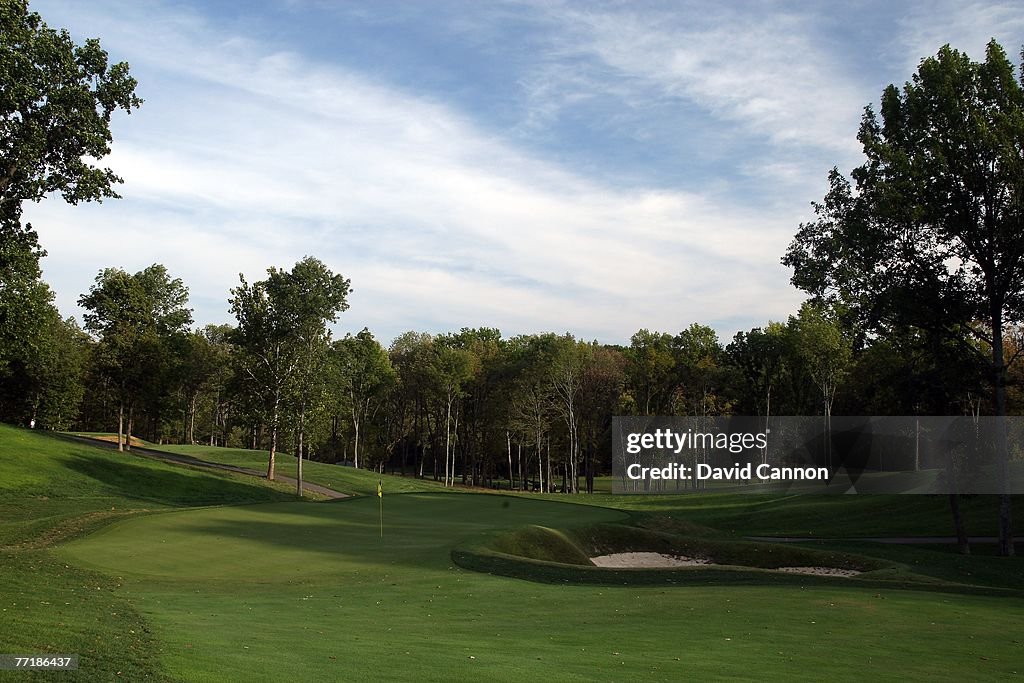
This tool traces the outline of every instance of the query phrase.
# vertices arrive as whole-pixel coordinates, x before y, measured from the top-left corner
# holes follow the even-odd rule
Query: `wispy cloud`
[[[898,35],[877,33],[879,73],[864,74],[863,46],[843,44],[834,19],[819,9],[636,4],[512,3],[490,6],[436,30],[498,60],[507,20],[531,27],[526,53],[509,62],[503,83],[514,89],[476,109],[466,102],[489,95],[489,82],[463,84],[469,95],[397,81],[338,46],[340,56],[308,51],[254,18],[243,23],[156,0],[103,4],[40,0],[32,4],[54,25],[69,25],[80,36],[99,35],[113,57],[130,61],[146,103],[139,112],[115,121],[115,150],[110,162],[126,180],[123,201],[67,208],[51,199],[29,211],[51,255],[43,265],[67,312],[100,268],[117,264],[135,270],[158,260],[190,284],[199,322],[228,321],[226,298],[240,271],[257,280],[270,265],[286,267],[310,253],[353,280],[352,309],[343,316],[342,329],[369,327],[385,340],[411,327],[434,332],[473,324],[501,327],[507,334],[551,330],[622,343],[639,327],[676,331],[697,320],[715,325],[723,335],[790,314],[800,299],[778,261],[810,201],[821,196],[827,167],[849,168],[859,158],[854,135],[861,110],[896,73],[908,78],[918,59],[948,41],[977,57],[991,33],[1013,51],[1024,26],[1010,5],[942,6],[931,14],[922,3],[897,12],[873,5],[875,25],[903,25]],[[312,22],[310,11],[395,32],[394,19],[377,21],[370,5],[339,13],[294,6],[292,16]],[[518,125],[497,124],[486,112],[521,95]],[[653,167],[622,182],[650,158]]]
[[[849,121],[856,122],[862,99],[861,91],[845,79],[846,67],[829,48],[815,14],[780,11],[761,11],[702,3],[685,3],[666,9],[635,11],[630,5],[585,9],[576,5],[558,4],[548,6],[548,16],[565,29],[553,63],[564,63],[565,54],[586,55],[597,59],[602,66],[620,73],[617,81],[638,99],[670,98],[694,102],[715,118],[732,122],[740,132],[763,136],[773,143],[845,151],[849,150]]]
[[[947,0],[941,2],[925,3],[914,7],[900,22],[900,42],[904,48],[902,65],[907,70],[907,77],[901,80],[909,80],[909,74],[915,71],[921,59],[934,55],[942,45],[947,44],[966,53],[975,61],[983,61],[987,43],[994,38],[1001,43],[1013,63],[1019,63],[1020,50],[1024,44],[1024,12],[1017,2],[981,2],[965,3]]]

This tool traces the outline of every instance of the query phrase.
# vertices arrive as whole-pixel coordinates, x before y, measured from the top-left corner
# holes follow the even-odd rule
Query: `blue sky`
[[[32,0],[31,8],[78,39],[98,37],[113,59],[129,61],[145,102],[140,111],[114,120],[115,150],[105,162],[125,178],[120,200],[69,208],[53,197],[26,210],[49,254],[42,265],[64,314],[78,314],[76,302],[102,267],[117,266],[133,272],[159,261],[189,286],[197,324],[232,322],[226,301],[241,272],[251,281],[311,254],[352,280],[351,308],[338,319],[337,334],[368,327],[385,343],[405,330],[444,332],[471,325],[497,327],[506,335],[551,331],[622,344],[640,327],[676,333],[695,321],[713,326],[725,342],[736,332],[793,314],[803,299],[779,261],[800,222],[811,218],[810,202],[821,199],[831,166],[847,171],[860,161],[855,135],[862,108],[877,100],[886,84],[906,82],[920,60],[947,42],[978,59],[993,36],[1014,56],[1024,42],[1024,11],[1014,3],[912,2],[791,3],[611,2],[335,2],[307,0],[252,2]]]

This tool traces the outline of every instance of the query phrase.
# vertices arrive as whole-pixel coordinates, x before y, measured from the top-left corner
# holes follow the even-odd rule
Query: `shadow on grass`
[[[1024,591],[990,587],[916,581],[912,579],[877,579],[853,577],[846,578],[795,574],[740,567],[692,567],[669,569],[613,569],[577,566],[532,560],[472,549],[456,549],[451,554],[453,562],[464,568],[483,573],[549,584],[619,586],[670,586],[685,587],[732,586],[828,587],[841,589],[908,590],[943,593],[1024,598]]]
[[[203,547],[211,538],[218,539],[220,556],[224,561],[244,563],[243,557],[276,552],[307,553],[310,564],[323,563],[323,571],[331,572],[331,563],[337,560],[339,572],[347,570],[346,564],[372,566],[448,567],[451,549],[463,543],[485,539],[497,532],[535,523],[554,524],[561,527],[624,520],[624,513],[583,506],[571,506],[543,501],[526,501],[482,494],[432,494],[416,493],[384,497],[384,536],[380,536],[379,502],[375,497],[340,501],[331,505],[301,503],[205,512],[180,518],[178,530],[189,535],[176,540],[183,547],[194,537],[195,547]],[[234,543],[237,538],[238,547],[230,548],[222,543]]]
[[[294,500],[294,496],[259,485],[248,484],[235,479],[230,475],[210,470],[199,471],[189,470],[175,471],[174,466],[155,462],[145,465],[131,462],[131,455],[124,455],[124,461],[98,455],[87,447],[68,451],[67,468],[102,484],[112,493],[129,498],[186,506],[223,504],[277,502]]]

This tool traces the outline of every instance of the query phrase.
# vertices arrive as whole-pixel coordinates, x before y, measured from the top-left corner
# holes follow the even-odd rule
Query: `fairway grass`
[[[503,495],[442,492],[437,484],[316,463],[305,466],[316,482],[367,496],[328,502],[296,501],[292,489],[253,477],[174,465],[0,424],[0,652],[80,653],[83,669],[66,680],[190,681],[385,680],[433,681],[612,680],[1006,680],[1024,675],[1023,560],[989,557],[983,545],[965,559],[940,546],[886,546],[847,540],[866,535],[948,534],[944,500],[920,496],[755,497],[719,494],[661,497]],[[721,574],[599,570],[577,564],[594,545],[663,539],[677,548],[703,548],[745,561],[767,547],[741,541],[754,534],[827,536],[847,539],[813,544],[816,551],[862,555],[917,584],[914,591],[841,579],[730,569]],[[452,558],[482,548],[516,564],[512,577],[465,569]],[[964,501],[973,533],[986,533],[992,501],[979,497]],[[265,452],[209,449],[229,464],[265,466]],[[0,680],[51,680],[25,672],[0,672]],[[805,551],[775,545],[773,552],[797,558]],[[377,479],[384,480],[384,500],[375,497]]]
[[[826,586],[702,587],[548,585],[463,570],[451,561],[451,547],[488,538],[495,530],[537,524],[561,528],[624,520],[622,512],[599,508],[485,495],[409,494],[385,498],[385,532],[380,539],[377,500],[368,498],[321,504],[275,504],[177,512],[121,521],[59,550],[66,561],[121,577],[125,599],[151,623],[170,675],[185,680],[522,680],[673,680],[704,678],[747,680],[754,678],[844,679],[882,677],[921,680],[940,678],[1003,679],[1021,670],[1024,643],[1016,636],[1024,605],[1020,599],[849,588],[840,578]]]

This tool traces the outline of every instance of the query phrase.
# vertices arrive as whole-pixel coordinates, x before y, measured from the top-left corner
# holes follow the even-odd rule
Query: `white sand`
[[[677,556],[654,552],[628,552],[599,556],[590,558],[595,565],[600,567],[623,568],[644,568],[689,566],[709,564],[706,560],[681,556]]]
[[[599,556],[590,558],[595,566],[610,568],[658,568],[705,565],[711,564],[708,560],[653,552],[628,552]],[[774,571],[826,576],[850,577],[858,575],[859,571],[826,567],[818,567],[799,566],[795,567],[781,567]]]
[[[860,574],[860,571],[836,568],[824,567],[807,567],[795,566],[793,567],[780,567],[776,571],[794,573],[829,576],[851,577]]]

